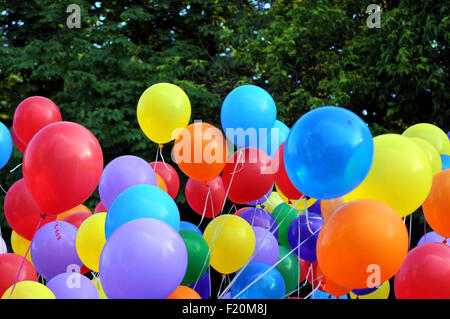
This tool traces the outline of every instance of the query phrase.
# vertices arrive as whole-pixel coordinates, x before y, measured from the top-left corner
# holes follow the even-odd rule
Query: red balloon
[[[188,203],[193,210],[202,216],[206,203],[205,217],[212,218],[218,215],[222,211],[223,204],[226,199],[226,191],[220,176],[218,176],[210,181],[206,182],[202,182],[189,178],[185,188],[185,196]],[[208,197],[208,187],[210,190],[210,194]],[[210,205],[212,200],[212,206]]]
[[[427,243],[416,247],[409,252],[401,267],[395,277],[394,283],[395,295],[397,299],[450,299],[450,247],[442,243]]]
[[[310,268],[310,264],[309,262],[302,259],[298,258],[299,259],[300,267],[300,275],[299,282],[302,282],[307,279],[308,272]],[[317,267],[317,262],[316,265]]]
[[[61,114],[56,104],[46,97],[38,96],[32,96],[22,101],[17,107],[14,114],[13,123],[16,135],[26,148],[27,147],[32,138],[39,130],[52,123],[57,122],[62,120]]]
[[[23,153],[24,153],[26,147],[16,134],[14,126],[12,128],[12,138],[14,143],[19,150]]]
[[[37,273],[30,261],[19,255],[11,253],[0,254],[0,296],[3,295],[6,290],[16,282],[16,277],[18,277],[17,282],[24,281],[37,281]],[[23,266],[19,275],[19,270],[22,264],[23,261]]]
[[[77,228],[79,228],[84,221],[91,216],[93,215],[87,212],[78,212],[80,213],[75,213],[68,216],[63,220],[73,225]]]
[[[107,212],[107,210],[104,206],[102,202],[100,201],[95,208],[93,214],[104,212]]]
[[[103,156],[101,147],[95,136],[86,128],[76,123],[68,122],[56,122],[42,129],[32,140],[28,146],[23,159],[23,175],[29,190],[36,203],[44,213],[54,215],[64,212],[84,202],[95,190],[100,180],[103,168]]]
[[[284,159],[284,155],[285,141],[277,150],[273,160],[274,164],[274,168],[276,169],[278,168],[277,172],[275,176],[275,183],[278,188],[282,193],[286,197],[293,200],[298,199],[304,195],[298,190],[295,187],[290,180],[288,176],[285,168]]]
[[[4,208],[5,216],[11,228],[18,234],[31,242],[39,224],[39,228],[46,224],[55,220],[56,216],[45,215],[42,220],[43,213],[39,208],[28,190],[24,179],[20,179],[10,187],[6,195],[4,203]]]
[[[233,203],[243,204],[258,200],[270,190],[274,182],[274,173],[270,156],[263,151],[255,148],[246,148],[239,150],[232,156],[228,160],[223,172],[223,181],[226,189],[229,190],[228,197]]]
[[[242,208],[241,208],[234,213],[235,215],[239,216],[244,212],[247,210],[253,208],[251,207],[244,207]]]
[[[151,162],[150,165],[155,171],[164,181],[166,185],[168,194],[174,199],[176,198],[180,187],[180,182],[179,177],[176,171],[170,164],[161,162]]]

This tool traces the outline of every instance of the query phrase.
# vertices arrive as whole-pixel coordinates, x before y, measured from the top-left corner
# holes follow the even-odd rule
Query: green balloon
[[[292,222],[299,214],[299,210],[294,209],[285,203],[281,203],[273,210],[272,215],[275,219],[279,227],[278,230],[278,243],[287,247],[290,247],[288,240],[288,231],[289,227]]]
[[[194,231],[185,229],[181,229],[179,233],[183,240],[185,244],[187,250],[188,258],[188,263],[187,270],[181,285],[188,286],[194,283],[200,279],[208,269],[210,262],[209,246],[201,235]]]
[[[289,293],[296,289],[299,283],[299,277],[300,266],[299,261],[294,253],[292,253],[276,266],[276,268],[282,276],[284,280],[286,288],[286,293]],[[279,260],[285,256],[290,252],[290,249],[285,246],[281,245],[279,247],[280,254],[279,252]]]

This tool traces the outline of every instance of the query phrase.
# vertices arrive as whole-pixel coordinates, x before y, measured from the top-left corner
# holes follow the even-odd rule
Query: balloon
[[[255,235],[255,249],[252,257],[251,258],[251,263],[262,263],[273,266],[278,260],[279,254],[279,249],[278,245],[277,240],[270,231],[264,228],[253,226],[253,230]]]
[[[99,271],[99,263],[102,250],[106,242],[105,231],[104,232],[107,213],[98,213],[87,218],[79,228],[76,237],[76,249],[80,259],[88,268],[97,272]]]
[[[397,299],[450,299],[450,278],[448,275],[450,272],[450,248],[442,243],[427,243],[414,248],[410,251],[400,269],[396,274],[394,284],[395,295]]]
[[[17,136],[22,143],[27,147],[31,140],[37,133],[38,131],[52,123],[61,121],[62,119],[60,111],[55,103],[46,97],[38,96],[32,96],[22,101],[17,107],[14,114],[13,125]]]
[[[103,212],[107,212],[107,210],[104,206],[102,202],[100,201],[96,206],[94,210],[94,214],[100,213]]]
[[[354,189],[366,178],[372,164],[374,149],[372,134],[364,121],[358,116],[349,110],[339,107],[328,106],[314,109],[301,117],[292,128],[286,141],[284,153],[284,164],[288,175],[293,185],[300,191],[307,196],[319,199],[329,199],[338,197],[348,193]]]
[[[234,272],[244,266],[254,252],[255,246],[255,235],[249,223],[241,217],[234,215],[221,215],[211,220],[205,229],[203,236],[210,248],[210,264],[214,269],[223,274],[229,274]]]
[[[186,184],[185,191],[185,197],[190,207],[198,214],[210,218],[217,216],[222,210],[226,197],[226,191],[221,177],[218,176],[212,180],[205,183],[189,178]]]
[[[193,289],[189,287],[184,286],[180,286],[176,288],[176,289],[173,293],[166,298],[167,299],[202,299],[198,293]]]
[[[7,247],[5,242],[3,238],[1,236],[0,238],[0,254],[6,254],[7,252]]]
[[[85,205],[81,205],[81,204],[75,207],[57,215],[56,220],[61,221],[63,221],[68,217],[74,214],[79,213],[86,213],[91,214],[91,211]]]
[[[275,219],[271,214],[264,210],[259,208],[251,208],[238,215],[247,221],[252,227],[255,226],[263,228],[269,230],[277,240],[278,234],[277,223]]]
[[[101,200],[106,209],[109,209],[115,198],[123,191],[133,186],[144,184],[157,186],[157,181],[155,173],[146,161],[136,156],[128,155],[117,157],[104,168],[99,185],[99,192]]]
[[[100,299],[99,294],[95,285],[91,280],[81,274],[77,273],[67,272],[69,273],[62,273],[52,278],[47,284],[47,288],[51,290],[57,299]]]
[[[171,141],[175,138],[176,129],[183,128],[188,125],[191,115],[191,105],[188,97],[184,91],[179,87],[173,84],[167,83],[157,83],[146,89],[139,99],[137,107],[137,118],[140,127],[147,137],[155,143],[164,144]]]
[[[37,281],[37,274],[35,269],[31,263],[27,260],[24,261],[23,257],[19,255],[11,253],[0,254],[0,295],[3,295],[6,290],[16,282],[16,276],[17,278],[17,282],[26,281]],[[23,266],[18,276],[18,274],[23,261]]]
[[[276,207],[272,213],[272,217],[273,215],[279,227],[278,230],[278,240],[279,244],[284,246],[289,247],[288,234],[289,227],[293,220],[299,215],[299,211],[295,209],[284,203],[282,203]]]
[[[180,216],[177,205],[169,195],[162,190],[152,185],[137,185],[129,188],[119,194],[110,207],[106,216],[105,231],[107,240],[115,230],[122,225],[132,220],[140,218],[151,218],[158,219],[165,222],[178,231],[180,226]]]
[[[351,293],[351,297],[352,299],[356,299],[357,298],[353,298],[353,294],[354,295],[357,297],[370,294],[378,289],[378,287],[374,286],[376,287],[371,288],[361,289],[353,289]]]
[[[358,200],[340,206],[322,227],[317,243],[317,253],[318,263],[325,276],[337,284],[358,289],[371,288],[374,281],[378,285],[392,277],[397,272],[405,258],[408,250],[408,232],[402,219],[388,205],[372,200]]]
[[[95,137],[89,130],[78,124],[70,122],[58,122],[47,126],[37,133],[27,147],[23,161],[23,175],[29,191],[37,204],[45,214],[55,215],[81,204],[91,195],[96,188],[100,179],[103,167],[103,155],[100,145]]]
[[[273,191],[269,197],[261,206],[263,206],[265,210],[271,213],[272,213],[275,208],[276,207],[280,204],[284,202],[283,201],[280,196],[276,191]]]
[[[440,156],[441,158],[442,166],[442,170],[449,169],[450,167],[450,157],[449,155],[445,155],[441,154]]]
[[[351,292],[352,288],[345,287],[338,284],[333,281],[324,275],[319,266],[317,264],[317,277],[320,278],[321,284],[319,288],[321,290],[333,296],[339,297],[345,295],[346,295]]]
[[[225,166],[227,159],[227,153],[226,142],[221,131],[215,127],[207,123],[197,122],[188,126],[182,130],[176,139],[173,150],[173,157],[175,162],[183,172],[183,173],[191,178],[201,182],[205,182],[210,181],[219,176]]]
[[[190,285],[190,288],[194,289],[201,297],[203,299],[208,299],[210,298],[211,290],[211,283],[210,276],[209,272],[205,272],[205,273],[197,282]]]
[[[14,143],[19,150],[20,152],[24,153],[26,148],[26,147],[23,143],[18,137],[15,131],[14,126],[12,127],[12,131],[11,133],[12,139]]]
[[[27,253],[27,257],[26,259],[32,264],[31,256],[28,250],[29,246],[30,246],[31,242],[19,235],[13,230],[11,233],[11,244],[13,252],[16,254],[24,257]]]
[[[82,223],[87,219],[92,216],[92,214],[85,212],[82,212],[78,213],[72,214],[64,219],[64,221],[69,223],[76,227],[78,229],[79,229]]]
[[[353,201],[359,199],[370,199],[378,201],[388,205],[395,210],[400,217],[406,216],[418,209],[425,200],[430,190],[432,181],[432,172],[430,163],[424,152],[412,141],[407,137],[396,134],[384,134],[374,138],[375,152],[373,164],[368,176],[359,187],[344,197],[345,202]]]
[[[244,212],[248,210],[252,209],[252,207],[244,207],[242,208],[241,208],[234,213],[236,216],[239,216]]]
[[[93,278],[92,281],[94,284],[97,290],[100,299],[108,299],[103,290],[103,288],[101,283],[100,278]]]
[[[105,293],[109,299],[163,299],[169,296],[180,284],[186,272],[188,261],[186,247],[180,235],[165,222],[150,218],[142,218],[128,222],[116,230],[107,241],[103,249],[100,260],[100,278]]]
[[[300,215],[295,218],[291,223],[288,230],[288,241],[291,249],[295,249],[295,254],[302,259],[311,262],[315,261],[317,257],[316,254],[316,245],[320,230],[324,222],[321,216],[313,213],[309,213],[308,215]]]
[[[258,146],[258,147],[264,151],[273,158],[277,150],[286,140],[290,131],[288,126],[278,120],[276,120],[274,125],[268,132],[267,136],[262,138]]]
[[[13,139],[9,130],[4,124],[0,122],[0,169],[1,169],[6,165],[10,158],[12,154],[13,146]]]
[[[273,185],[274,181],[274,173],[272,170],[270,157],[262,151],[255,148],[247,148],[239,150],[228,160],[223,172],[223,182],[226,189],[229,190],[228,194],[228,198],[235,203],[244,204],[259,199],[269,191]]]
[[[191,223],[186,221],[180,221],[180,230],[184,229],[189,230],[191,230],[197,232],[198,234],[203,235],[202,232],[198,227]]]
[[[261,263],[252,263],[247,266],[240,274],[231,288],[231,298],[236,299],[283,299],[286,292],[284,280],[282,276],[278,270],[274,268],[270,270],[271,266]],[[261,276],[263,276],[251,286],[247,288],[251,283]]]
[[[314,291],[310,298],[311,299],[348,299],[348,296],[346,295],[338,297],[334,296],[331,295],[327,293],[320,290],[315,290],[317,291]]]
[[[253,206],[261,205],[263,203],[268,199],[271,194],[273,190],[273,185],[272,188],[264,195],[259,199],[248,203],[246,203],[246,205]]]
[[[308,275],[311,263],[308,262],[297,257],[296,257],[299,263],[300,267],[300,275],[299,282],[302,282],[306,280]],[[297,255],[293,254],[291,255],[295,256]],[[316,264],[318,263],[316,262],[315,262]]]
[[[235,145],[239,147],[256,147],[259,140],[266,138],[268,133],[275,124],[277,113],[275,102],[269,93],[260,87],[253,85],[243,85],[232,90],[226,97],[221,108],[221,121],[222,127],[228,139]]]
[[[56,216],[44,215],[31,196],[29,191],[23,178],[17,181],[9,188],[4,201],[4,210],[6,219],[13,230],[19,235],[30,241],[33,237],[38,227],[41,227],[46,224],[55,220]]]
[[[286,293],[289,293],[295,290],[298,285],[300,281],[300,276],[306,276],[306,273],[302,273],[305,271],[300,266],[300,264],[296,256],[292,253],[289,254],[290,250],[290,249],[285,246],[281,245],[279,247],[279,260],[283,259],[276,267],[282,276],[285,283],[286,289]],[[284,258],[288,253],[288,257]]]
[[[0,299],[55,299],[54,293],[44,285],[40,283],[33,281],[22,281],[13,286],[9,287],[4,293]]]
[[[164,181],[164,180],[159,174],[155,173],[155,175],[157,180],[157,184],[156,186],[161,189],[167,193],[167,187]]]
[[[83,265],[78,256],[75,245],[75,242],[78,229],[74,226],[64,221],[56,221],[47,224],[40,228],[36,233],[31,243],[31,258],[36,269],[45,279],[49,280],[59,274],[78,267],[80,270]]]
[[[284,161],[284,157],[285,143],[283,143],[277,150],[273,160],[274,169],[277,170],[275,177],[275,182],[277,189],[281,191],[284,195],[290,199],[298,199],[304,195],[293,185],[290,179],[287,174]]]
[[[189,285],[199,280],[206,272],[209,266],[210,257],[209,253],[209,249],[208,245],[201,235],[191,230],[180,230],[179,233],[185,244],[188,256],[188,264],[187,268],[186,273],[181,284],[184,285]]]
[[[435,232],[430,232],[425,234],[420,238],[420,239],[417,244],[417,246],[419,246],[426,243],[434,242],[443,243],[446,238],[442,236],[441,236]],[[446,243],[448,247],[449,246],[450,246],[450,241]]]
[[[321,203],[321,208],[322,216],[325,222],[327,221],[329,217],[333,214],[335,210],[345,203],[344,198],[342,197],[338,197],[338,198],[326,200],[322,200]]]
[[[154,169],[155,173],[162,177],[166,185],[168,194],[174,199],[175,199],[179,191],[180,183],[178,175],[175,169],[171,165],[167,163],[155,162],[150,162],[150,166]]]
[[[277,186],[276,187],[277,191],[280,197],[283,201],[283,202],[287,204],[291,207],[304,210],[305,208],[309,208],[317,202],[317,199],[305,197],[300,198],[296,199],[289,199],[279,190]]]
[[[430,143],[425,140],[421,138],[411,137],[410,139],[420,147],[421,149],[426,155],[431,165],[432,171],[433,176],[442,170],[442,163],[441,158],[439,153]]]
[[[350,291],[350,295],[351,299],[388,299],[390,291],[390,284],[388,280],[387,280],[378,288],[374,290],[374,291],[367,294],[362,295],[358,295]]]
[[[322,200],[317,200],[308,208],[308,212],[313,213],[320,215],[322,214],[321,209],[321,204]]]
[[[427,198],[422,206],[424,215],[426,220],[434,231],[440,235],[449,238],[450,236],[450,220],[448,214],[450,211],[450,169],[447,169],[435,175],[431,189]]]
[[[408,137],[416,137],[421,138],[427,141],[436,148],[437,151],[441,154],[450,155],[450,141],[448,137],[443,130],[436,126],[432,124],[426,123],[420,123],[412,126],[405,130],[402,135]]]

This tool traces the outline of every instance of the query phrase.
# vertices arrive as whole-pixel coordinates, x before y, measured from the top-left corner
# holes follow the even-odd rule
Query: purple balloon
[[[231,299],[231,294],[232,293],[228,292],[221,298],[224,299]]]
[[[316,245],[320,230],[324,222],[323,218],[319,214],[310,213],[308,218],[310,227],[308,228],[306,214],[300,215],[295,218],[290,225],[288,231],[288,241],[291,249],[295,249],[301,242],[303,244],[294,251],[301,259],[307,261],[312,262],[317,259],[316,252]],[[312,230],[310,232],[309,228]]]
[[[98,291],[94,283],[86,277],[78,273],[71,272],[67,272],[58,275],[54,277],[48,282],[46,286],[51,290],[57,299],[99,299]]]
[[[157,186],[157,181],[155,173],[152,167],[146,161],[139,157],[131,155],[125,155],[112,160],[104,169],[99,184],[99,192],[101,201],[107,210],[115,198],[123,191],[132,186],[143,184],[145,184]]]
[[[447,135],[450,140],[450,130],[447,134]]]
[[[443,237],[433,231],[425,234],[421,238],[417,244],[417,246],[427,243],[437,242],[442,243],[443,243],[446,238]],[[448,243],[447,241],[447,246],[450,246],[450,240]]]
[[[5,242],[1,236],[0,239],[0,254],[4,254],[7,253],[7,247]]]
[[[267,200],[271,194],[273,190],[273,184],[272,186],[268,192],[263,196],[259,199],[258,200],[247,203],[245,204],[251,206],[255,206],[263,203],[267,201]]]
[[[188,259],[186,247],[183,240],[177,231],[166,223],[157,219],[147,218],[139,218],[126,223],[118,228],[107,240],[101,255],[99,268],[100,278],[104,292],[109,299],[165,299],[181,284],[186,272]]]
[[[55,221],[44,225],[37,231],[32,240],[30,251],[32,261],[36,269],[46,280],[50,280],[55,276],[65,272],[74,266],[82,267],[83,265],[77,254],[75,242],[78,229],[71,224],[63,221]]]
[[[279,246],[276,238],[266,229],[259,227],[252,227],[255,235],[255,250],[251,259],[250,263],[262,263],[273,266],[278,260],[279,256]]]
[[[255,226],[270,230],[275,238],[278,238],[278,229],[274,232],[277,227],[277,223],[274,217],[270,213],[263,209],[257,208],[250,208],[241,213],[240,216],[248,222],[251,226]]]
[[[210,284],[210,276],[208,270],[197,282],[189,286],[189,287],[193,289],[199,294],[202,299],[206,299],[210,298],[211,285]]]
[[[352,292],[356,295],[361,296],[366,295],[373,292],[379,288],[380,287],[376,287],[372,288],[358,289],[353,289]]]
[[[322,214],[321,211],[321,200],[316,200],[316,201],[313,205],[308,208],[308,212],[313,213],[320,215]]]

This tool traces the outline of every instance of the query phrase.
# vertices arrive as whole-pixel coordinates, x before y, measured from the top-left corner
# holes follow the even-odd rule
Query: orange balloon
[[[343,197],[338,197],[338,198],[326,200],[321,200],[321,204],[320,202],[322,216],[325,222],[327,221],[327,220],[336,209],[345,203]]]
[[[401,217],[391,208],[387,205],[373,200],[364,199],[350,202],[339,207],[329,218],[320,231],[317,243],[317,259],[322,271],[327,278],[339,285],[356,289],[365,289],[382,283],[389,279],[398,271],[404,260],[408,251],[408,233]]]
[[[317,277],[319,277],[321,282],[322,282],[320,287],[319,289],[331,295],[338,297],[345,295],[352,291],[354,289],[350,288],[344,287],[334,282],[325,276],[321,270],[319,266],[317,268]]]
[[[157,187],[163,190],[167,193],[167,187],[165,181],[163,179],[159,174],[155,173],[157,181]]]
[[[224,169],[227,159],[227,148],[226,141],[221,131],[215,127],[207,123],[198,122],[190,125],[180,131],[174,145],[173,152],[175,161],[181,170],[188,176],[198,181],[205,182],[210,181],[219,175]]]
[[[174,292],[165,299],[201,299],[200,295],[194,290],[192,288],[185,286],[178,286]]]
[[[83,212],[87,212],[91,214],[93,213],[86,207],[87,206],[81,204],[75,207],[60,214],[58,214],[56,220],[59,221],[64,221],[64,219],[73,214]]]
[[[450,169],[445,169],[434,176],[431,190],[427,198],[423,204],[423,212],[426,220],[434,231],[445,238],[450,238]]]

